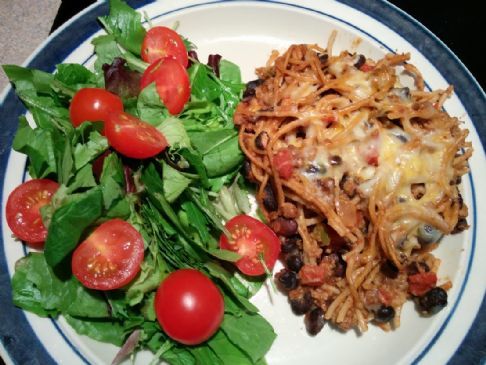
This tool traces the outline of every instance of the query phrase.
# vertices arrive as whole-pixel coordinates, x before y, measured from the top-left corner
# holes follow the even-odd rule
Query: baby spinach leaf
[[[82,286],[76,278],[72,276],[66,280],[59,279],[47,263],[43,253],[29,253],[27,256],[19,260],[16,264],[16,270],[12,280],[13,298],[14,304],[24,309],[32,311],[39,315],[56,315],[60,313],[96,318],[109,317],[108,308],[103,297],[99,292],[90,290]]]
[[[23,67],[15,65],[3,65],[2,67],[10,82],[14,83],[17,91],[20,92],[27,90],[32,90],[40,93],[47,94],[51,93],[51,83],[54,78],[52,74],[42,71]]]
[[[169,143],[170,146],[181,148],[191,148],[191,141],[184,127],[183,123],[180,119],[173,117],[168,117],[157,127],[164,135]]]
[[[163,104],[158,93],[156,89],[155,83],[151,83],[140,92],[137,102],[137,112],[140,119],[149,123],[155,126],[159,126],[169,115],[168,111]]]
[[[141,23],[141,14],[133,9],[124,2],[120,0],[110,0],[110,12],[108,16],[98,18],[105,28],[107,32],[114,35],[118,43],[120,44],[129,51],[140,56],[142,43],[145,36],[146,32]]]
[[[91,41],[94,47],[95,52],[97,56],[94,67],[99,76],[103,76],[102,68],[104,64],[111,64],[115,58],[122,57],[122,52],[119,48],[114,36],[110,34],[106,35],[102,35],[95,38]],[[101,77],[102,81],[104,85],[104,77]]]
[[[106,320],[94,320],[86,318],[67,315],[63,316],[72,328],[79,334],[88,336],[99,341],[111,343],[117,346],[121,346],[122,345],[127,334],[127,330],[123,324],[110,319]]]
[[[254,363],[261,359],[267,353],[276,337],[276,335],[271,325],[260,315],[248,314],[244,313],[240,317],[230,316],[226,316],[221,326],[221,328],[231,342],[247,355]]]
[[[233,344],[228,338],[224,332],[220,330],[206,343],[213,351],[220,360],[222,364],[231,364],[248,365],[252,365],[252,363],[245,352],[244,352],[238,347]],[[226,315],[223,322],[224,323],[227,319],[233,316]]]
[[[237,135],[237,131],[233,129],[220,129],[204,132],[194,132],[190,134],[191,141],[193,145],[200,153],[204,155],[218,148],[218,147]]]
[[[242,84],[242,81],[240,69],[237,65],[227,60],[223,59],[222,59],[219,64],[219,68],[220,80],[239,85]],[[242,88],[245,86],[239,86]]]
[[[179,196],[190,184],[191,180],[186,177],[177,170],[172,167],[166,163],[162,161],[163,185],[163,189],[166,200],[170,203],[174,202]]]
[[[108,142],[106,138],[96,131],[92,131],[89,136],[89,140],[85,143],[79,143],[75,145],[74,152],[74,161],[75,169],[78,170],[88,163],[93,160],[101,154],[108,149]]]
[[[94,87],[96,83],[96,75],[94,74],[84,66],[79,64],[70,63],[68,64],[61,64],[57,65],[56,70],[57,70],[54,76],[54,80],[61,82],[65,86],[70,88],[75,91],[76,91],[82,87]]]
[[[94,178],[91,165],[86,165],[78,171],[74,177],[73,181],[69,184],[66,193],[70,194],[81,188],[88,188],[96,186],[96,182]]]
[[[223,175],[233,170],[243,162],[243,154],[239,148],[238,137],[234,136],[206,154],[204,155],[203,160],[205,166],[209,177],[213,177]]]
[[[191,97],[197,100],[201,100],[212,101],[216,100],[220,95],[220,89],[215,81],[209,77],[210,72],[208,67],[200,63],[194,63],[188,70],[191,86]]]
[[[47,239],[45,245],[45,255],[47,263],[53,268],[66,258],[77,245],[82,234],[85,229],[99,218],[102,212],[102,193],[100,188],[95,187],[85,193],[78,195],[68,203],[60,207],[53,213],[51,222],[49,226]]]

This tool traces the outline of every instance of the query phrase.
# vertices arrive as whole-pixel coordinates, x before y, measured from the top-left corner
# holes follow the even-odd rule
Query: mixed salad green
[[[110,14],[99,19],[107,33],[92,40],[97,58],[93,70],[78,64],[60,64],[54,74],[12,65],[2,66],[18,95],[33,116],[34,128],[22,115],[13,144],[13,149],[27,155],[29,174],[34,179],[50,179],[60,184],[49,203],[41,208],[42,220],[48,232],[43,252],[32,252],[18,261],[12,281],[14,305],[42,316],[63,316],[78,333],[123,347],[123,351],[116,361],[138,349],[148,348],[156,354],[154,361],[163,360],[173,364],[265,364],[264,357],[275,338],[274,330],[248,299],[261,287],[265,276],[249,277],[235,270],[233,263],[241,258],[237,253],[219,248],[220,234],[228,233],[223,222],[249,210],[246,185],[238,173],[243,160],[232,118],[244,88],[238,66],[224,59],[211,67],[189,57],[190,98],[180,113],[170,113],[161,96],[159,85],[153,81],[140,91],[140,77],[150,65],[141,59],[142,46],[147,32],[142,25],[141,15],[120,0],[110,0]],[[188,346],[172,339],[161,329],[154,307],[157,288],[170,273],[180,269],[195,269],[211,279],[218,287],[224,300],[224,318],[217,332],[208,340],[196,345]],[[128,221],[143,237],[145,254],[138,273],[130,283],[118,289],[105,291],[89,289],[72,275],[71,254],[99,225],[114,219]],[[155,127],[166,139],[169,147],[151,158],[135,159],[117,152],[109,142],[102,123],[84,122],[74,127],[70,113],[70,101],[82,88],[103,88],[119,96],[123,102],[124,112]],[[193,51],[194,45],[184,38],[185,51]]]

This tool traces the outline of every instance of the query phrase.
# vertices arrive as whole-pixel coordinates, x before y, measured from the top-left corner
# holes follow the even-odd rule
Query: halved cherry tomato
[[[40,212],[40,208],[50,203],[52,197],[59,188],[59,184],[49,179],[33,179],[22,184],[12,191],[8,198],[6,206],[6,217],[8,225],[14,234],[20,239],[32,245],[36,248],[41,248],[47,236],[47,230],[42,221]]]
[[[274,232],[266,225],[252,217],[245,215],[238,215],[227,222],[225,226],[232,236],[228,238],[223,233],[220,238],[220,248],[230,250],[235,252],[242,256],[235,264],[241,272],[247,275],[255,276],[264,274],[265,270],[261,262],[260,255],[263,255],[263,259],[268,269],[272,270],[280,252],[280,241]]]
[[[99,121],[106,122],[110,113],[115,112],[121,112],[124,110],[122,100],[116,95],[111,93],[104,89],[98,88],[83,88],[76,93],[72,99],[69,109],[71,122],[76,127],[85,121]]]
[[[210,279],[199,271],[192,269],[184,269],[171,272],[160,285],[156,293],[154,305],[157,318],[162,328],[167,335],[178,342],[188,345],[195,345],[203,342],[210,338],[218,329],[223,319],[224,311],[224,302],[220,291]]]
[[[155,156],[166,148],[168,144],[163,134],[150,124],[143,121],[129,114],[123,112],[111,113],[105,124],[105,134],[110,145],[117,151],[123,155],[132,158],[144,159]]]
[[[293,157],[291,151],[287,149],[282,149],[277,152],[277,154],[273,156],[273,164],[278,173],[280,177],[286,180],[292,176],[293,172]]]
[[[162,26],[156,26],[147,31],[142,44],[141,57],[145,62],[152,63],[157,60],[170,56],[176,59],[182,66],[187,67],[188,63],[188,57],[187,50],[182,39],[177,32],[169,28]]]
[[[185,68],[175,59],[171,57],[167,57],[159,60],[150,65],[146,70],[142,76],[140,85],[142,89],[155,81],[157,91],[162,101],[172,115],[179,114],[183,109],[190,96],[190,84],[189,77]]]
[[[415,296],[420,296],[424,294],[436,286],[437,280],[437,275],[433,272],[424,272],[408,276],[408,281],[409,287],[408,291]]]
[[[72,257],[72,272],[84,286],[92,289],[103,290],[110,290],[119,288],[124,286],[131,282],[140,270],[140,266],[144,258],[144,243],[141,235],[131,224],[120,219],[112,219],[102,224],[93,231],[74,251]]]

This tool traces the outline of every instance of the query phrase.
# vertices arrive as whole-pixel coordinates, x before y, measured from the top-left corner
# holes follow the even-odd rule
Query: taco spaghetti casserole
[[[309,334],[320,332],[326,320],[344,331],[355,327],[362,333],[372,321],[387,331],[399,325],[401,307],[408,298],[414,299],[420,312],[430,315],[447,305],[447,291],[452,283],[436,279],[440,261],[430,253],[443,235],[462,231],[467,228],[467,210],[458,188],[462,175],[468,172],[468,159],[472,153],[471,143],[466,142],[467,130],[461,129],[459,120],[448,115],[441,107],[453,88],[427,92],[420,72],[409,62],[409,54],[388,54],[378,62],[346,51],[332,56],[333,33],[326,49],[313,45],[293,45],[280,56],[275,50],[264,68],[257,69],[258,79],[249,83],[243,100],[236,110],[234,120],[239,129],[239,143],[246,156],[246,178],[257,184],[257,201],[263,214],[282,242],[284,269],[275,275],[278,286],[287,293],[293,312],[304,315]],[[410,76],[415,87],[403,87],[400,80],[401,75]]]

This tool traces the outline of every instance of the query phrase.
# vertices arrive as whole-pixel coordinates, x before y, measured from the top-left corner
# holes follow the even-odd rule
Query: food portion
[[[75,331],[96,340],[122,346],[112,364],[118,364],[136,351],[148,349],[154,353],[153,363],[188,364],[262,364],[276,336],[273,329],[249,300],[263,284],[278,257],[280,244],[275,234],[261,222],[246,215],[250,207],[247,186],[239,173],[243,158],[232,116],[244,90],[239,67],[218,55],[211,55],[207,64],[199,61],[193,44],[172,29],[162,26],[145,29],[139,14],[121,0],[110,0],[110,14],[99,19],[107,33],[92,39],[97,59],[91,69],[78,64],[59,64],[54,74],[12,65],[2,66],[19,97],[31,113],[31,123],[22,115],[12,148],[27,156],[30,179],[11,192],[6,207],[7,222],[15,237],[38,249],[16,262],[12,283],[13,304],[40,316],[57,318],[62,315]]]
[[[409,61],[409,54],[389,54],[377,61],[346,51],[332,55],[333,34],[326,49],[315,45],[293,45],[281,56],[274,50],[265,67],[257,68],[258,79],[247,84],[244,98],[236,109],[234,120],[239,129],[239,143],[246,157],[245,169],[247,179],[257,184],[257,201],[262,212],[282,242],[284,269],[276,274],[276,282],[288,296],[291,307],[296,314],[304,314],[308,333],[317,334],[327,321],[342,330],[357,329],[364,332],[371,321],[385,330],[396,328],[400,322],[400,310],[408,298],[416,300],[418,310],[425,315],[435,313],[447,305],[447,291],[452,283],[437,276],[440,260],[431,253],[444,235],[457,233],[467,228],[467,208],[462,199],[459,187],[461,176],[468,172],[468,159],[472,153],[471,143],[466,142],[467,130],[461,128],[459,120],[447,114],[441,107],[453,89],[426,92],[421,74]],[[401,83],[407,81],[415,86],[407,87]]]

